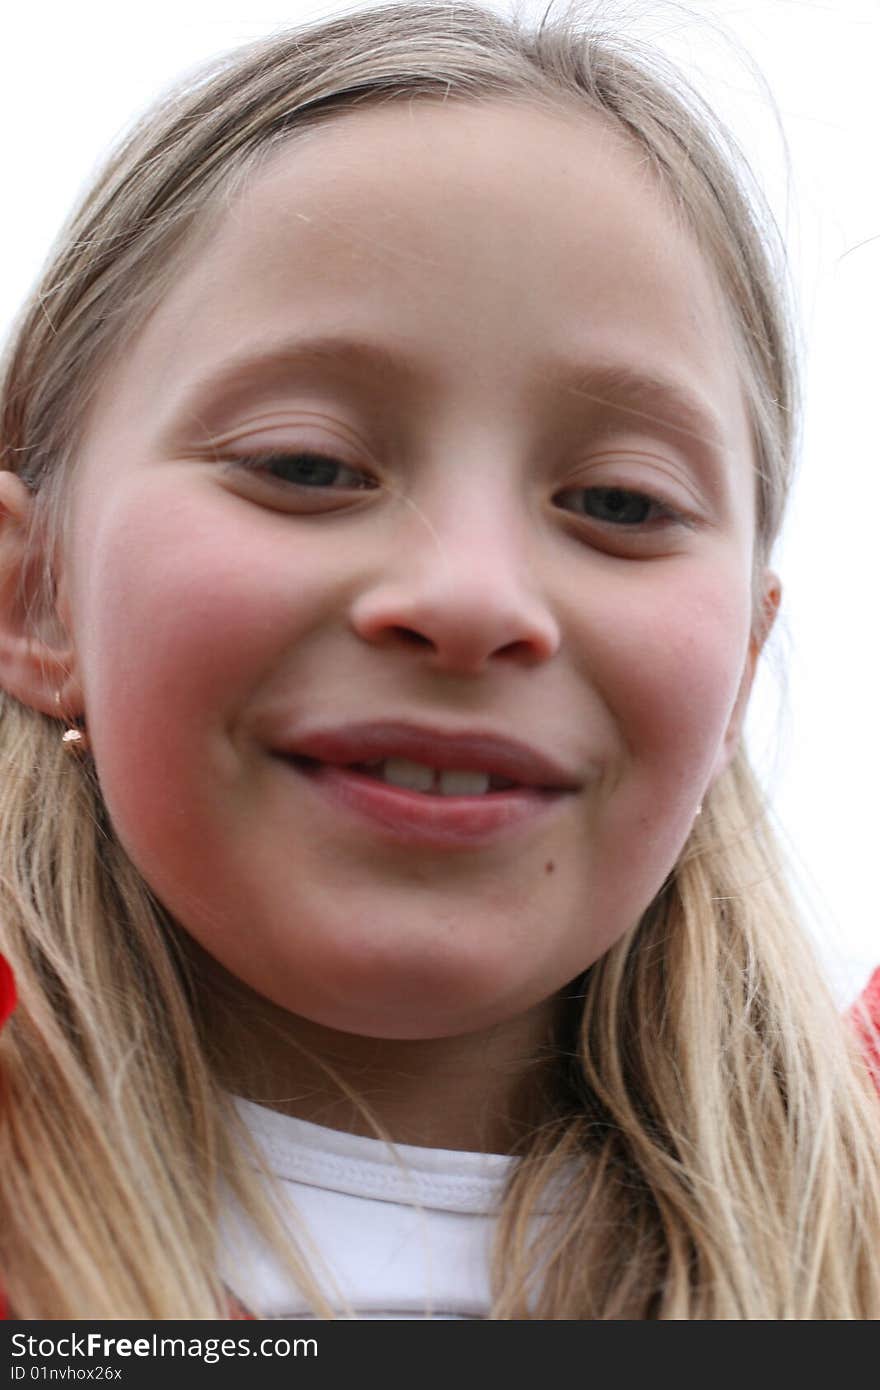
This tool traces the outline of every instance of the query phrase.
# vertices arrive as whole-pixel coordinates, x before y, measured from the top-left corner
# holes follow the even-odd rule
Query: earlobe
[[[0,685],[22,703],[51,716],[58,717],[59,707],[68,712],[80,707],[82,698],[76,678],[72,643],[57,616],[43,613],[42,573],[43,555],[32,553],[28,541],[33,503],[32,496],[23,481],[9,471],[0,471]]]
[[[736,701],[724,737],[713,774],[713,781],[726,769],[732,760],[739,744],[746,712],[760,654],[773,627],[781,602],[781,582],[774,572],[767,570],[764,575],[761,597],[750,640],[744,669]]]

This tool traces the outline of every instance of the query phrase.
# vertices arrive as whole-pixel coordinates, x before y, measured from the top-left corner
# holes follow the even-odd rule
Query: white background
[[[787,239],[799,294],[806,375],[806,416],[800,476],[776,564],[784,583],[784,613],[756,692],[748,730],[753,756],[771,796],[821,951],[841,1001],[853,996],[880,959],[880,911],[874,877],[880,854],[876,803],[880,773],[877,589],[880,578],[880,456],[874,419],[880,393],[876,323],[880,314],[880,0],[760,0],[753,3],[635,3],[611,0],[603,8],[676,55],[735,130],[764,183]],[[93,0],[70,3],[9,4],[0,23],[0,120],[3,192],[0,210],[0,331],[4,336],[74,198],[109,144],[133,117],[183,71],[226,48],[311,16],[354,7],[294,0],[175,0],[132,6]],[[764,75],[769,93],[751,68],[750,59]]]

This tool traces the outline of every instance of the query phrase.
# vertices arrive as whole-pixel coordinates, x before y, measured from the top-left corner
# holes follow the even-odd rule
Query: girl
[[[0,671],[3,685],[2,938],[21,996],[4,1038],[0,1267],[17,1317],[225,1317],[237,1305],[262,1315],[544,1318],[864,1318],[880,1316],[880,1123],[868,1081],[795,922],[740,736],[749,690],[781,593],[769,563],[789,481],[796,424],[795,375],[768,218],[737,175],[730,146],[692,94],[574,16],[530,30],[470,5],[425,4],[363,11],[245,49],[164,101],[125,139],[70,224],[10,346],[0,413]]]

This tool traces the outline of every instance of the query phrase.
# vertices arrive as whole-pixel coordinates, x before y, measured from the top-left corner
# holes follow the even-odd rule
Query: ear
[[[725,770],[732,760],[740,741],[743,725],[760,653],[773,627],[781,601],[781,582],[776,574],[767,569],[764,574],[758,611],[749,644],[744,671],[733,710],[724,737],[713,774],[713,781]]]
[[[57,612],[46,613],[41,578],[45,561],[43,552],[29,544],[34,498],[20,478],[8,471],[0,471],[0,685],[25,705],[55,717],[72,716],[82,708],[82,693],[76,676],[73,645]]]

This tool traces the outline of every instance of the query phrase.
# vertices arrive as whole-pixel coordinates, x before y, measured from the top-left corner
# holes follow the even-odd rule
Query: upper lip
[[[288,756],[299,756],[339,765],[380,761],[387,758],[400,757],[440,769],[472,770],[501,777],[522,785],[565,791],[577,790],[582,781],[551,755],[517,740],[489,731],[470,730],[452,731],[393,721],[372,721],[331,728],[316,728],[296,736],[279,751]]]

